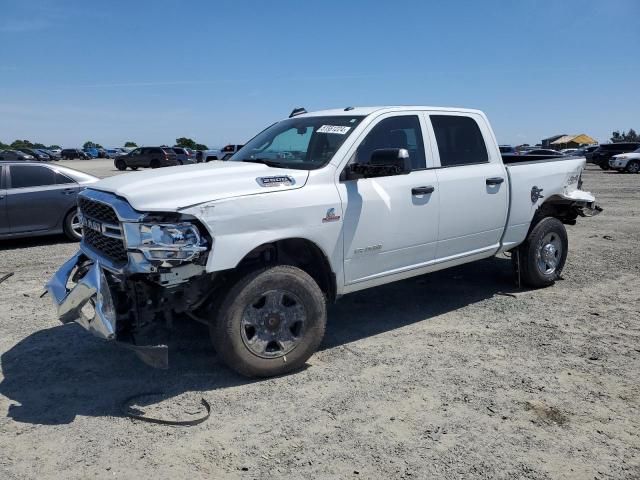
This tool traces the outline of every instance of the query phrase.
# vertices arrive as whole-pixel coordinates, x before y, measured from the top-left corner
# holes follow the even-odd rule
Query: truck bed
[[[560,201],[572,202],[577,201],[592,202],[596,199],[588,192],[581,191],[578,187],[579,179],[586,162],[585,157],[568,157],[532,159],[533,156],[513,156],[526,160],[510,163],[506,163],[505,167],[509,178],[509,194],[510,202],[507,225],[502,243],[502,250],[507,250],[519,244],[525,239],[531,220],[539,206],[551,197],[557,197]],[[539,199],[531,195],[534,188],[541,189]]]
[[[528,163],[546,161],[561,161],[574,158],[582,158],[580,157],[561,156],[543,155],[524,155],[506,154],[502,154],[502,160],[505,165],[523,163]]]

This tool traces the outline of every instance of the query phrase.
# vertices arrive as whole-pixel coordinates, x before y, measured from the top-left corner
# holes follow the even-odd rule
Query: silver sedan
[[[76,206],[77,194],[90,184],[97,182],[98,178],[69,168],[36,162],[22,161],[0,161],[0,238],[23,237],[63,233],[72,240],[79,241],[82,235],[82,229]]]

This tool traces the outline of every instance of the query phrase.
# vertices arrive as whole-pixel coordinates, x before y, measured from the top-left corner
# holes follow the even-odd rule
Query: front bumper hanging
[[[67,288],[70,277],[85,258],[83,252],[79,252],[63,264],[46,285],[47,290],[53,299],[57,314],[62,323],[66,324],[74,321],[97,337],[112,341],[121,346],[135,352],[142,361],[156,368],[168,368],[168,347],[164,345],[141,346],[117,340],[116,322],[117,318],[113,298],[104,271],[98,261],[91,263],[88,269],[71,289]]]

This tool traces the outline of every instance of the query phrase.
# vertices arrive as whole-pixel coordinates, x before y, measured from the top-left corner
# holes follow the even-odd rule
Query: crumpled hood
[[[214,161],[208,163],[153,169],[113,176],[92,184],[90,188],[112,193],[126,199],[134,209],[142,212],[153,211],[175,211],[198,204],[227,198],[301,188],[306,183],[309,173],[305,170],[274,168],[261,164],[251,163]],[[257,179],[265,177],[280,177],[287,176],[294,180],[291,184],[267,186],[262,186]]]

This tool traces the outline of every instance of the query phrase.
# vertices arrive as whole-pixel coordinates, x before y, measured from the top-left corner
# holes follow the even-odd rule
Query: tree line
[[[0,141],[0,150],[29,148],[30,149],[44,149],[48,150],[53,149],[60,149],[61,147],[55,144],[47,146],[41,143],[17,139],[10,144],[6,144]],[[199,143],[192,139],[185,137],[180,137],[175,140],[175,147],[189,148],[193,150],[208,150],[207,145]],[[98,143],[91,141],[86,141],[83,145],[82,149],[95,148],[105,148]],[[126,148],[137,148],[138,146],[134,141],[126,141],[123,146]]]
[[[623,131],[613,131],[611,139],[610,139],[612,143],[631,142],[640,142],[640,135],[635,130],[631,128],[627,132]]]

